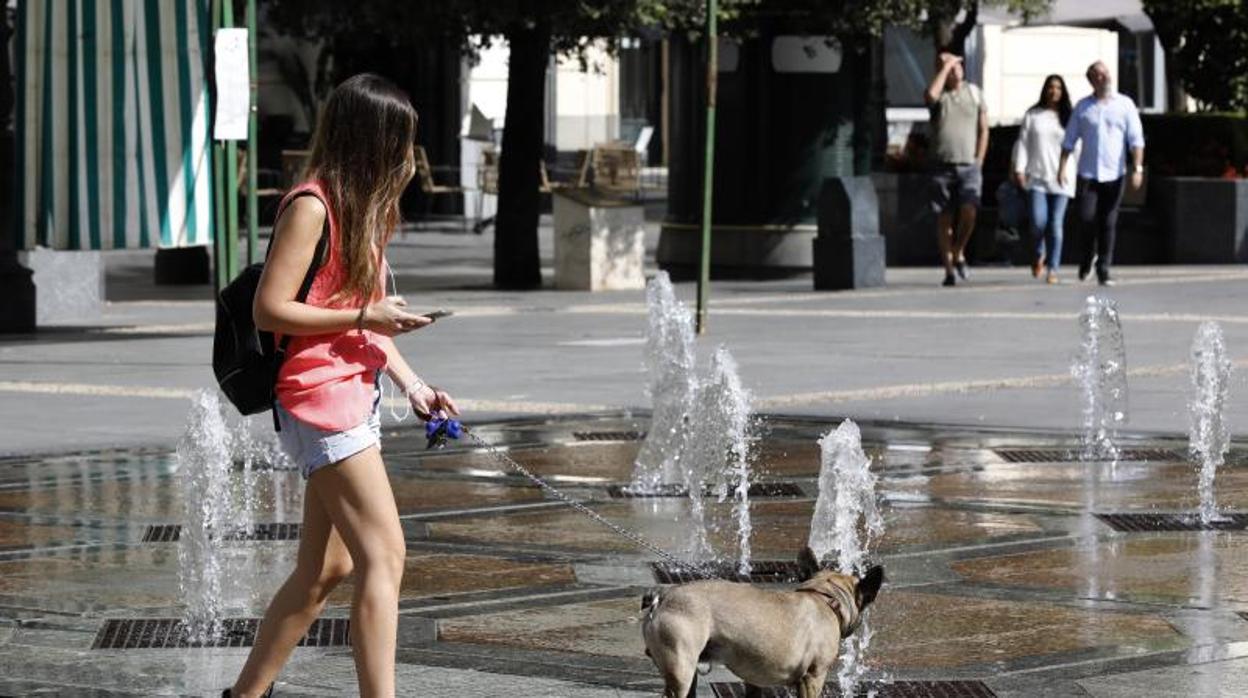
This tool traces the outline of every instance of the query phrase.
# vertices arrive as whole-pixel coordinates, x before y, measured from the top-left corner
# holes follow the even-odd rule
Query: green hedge
[[[1248,117],[1228,114],[1146,114],[1142,116],[1146,142],[1146,165],[1154,176],[1248,177]],[[990,144],[985,169],[994,180],[1003,177],[1008,170],[1013,145],[1018,133],[1018,126],[1001,126],[991,129]]]
[[[1171,176],[1248,177],[1248,119],[1242,115],[1218,114],[1158,114],[1143,116],[1146,141],[1146,164],[1154,175]]]

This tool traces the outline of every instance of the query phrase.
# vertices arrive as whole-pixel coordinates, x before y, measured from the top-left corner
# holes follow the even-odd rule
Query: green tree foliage
[[[1153,21],[1158,37],[1167,53],[1167,76],[1173,94],[1181,98],[1180,86],[1207,110],[1242,111],[1248,108],[1248,5],[1241,0],[1143,0],[1143,8]],[[1181,110],[1181,105],[1171,99],[1171,109]]]

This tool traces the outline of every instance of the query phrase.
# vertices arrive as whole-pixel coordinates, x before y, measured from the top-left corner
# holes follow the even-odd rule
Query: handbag
[[[216,315],[213,346],[213,370],[220,389],[242,415],[256,414],[267,409],[272,411],[275,430],[280,431],[275,399],[275,384],[291,337],[287,334],[277,343],[273,333],[256,329],[253,316],[253,306],[264,264],[257,263],[245,267],[237,278],[221,289],[216,298]],[[294,300],[305,302],[330,239],[328,214],[312,260]],[[302,192],[293,197],[308,196],[320,196],[312,192]],[[266,257],[273,246],[271,237]]]
[[[1025,226],[1027,222],[1026,203],[1019,187],[1007,178],[996,189],[996,197],[998,205],[998,227],[1013,231],[1016,236]]]

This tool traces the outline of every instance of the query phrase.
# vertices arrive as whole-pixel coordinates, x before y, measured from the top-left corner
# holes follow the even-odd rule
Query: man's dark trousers
[[[1080,177],[1077,186],[1077,202],[1081,233],[1083,254],[1080,266],[1080,276],[1085,275],[1092,265],[1093,257],[1096,256],[1096,269],[1098,277],[1102,281],[1108,279],[1114,251],[1118,215],[1125,188],[1125,176],[1112,181],[1102,182]]]

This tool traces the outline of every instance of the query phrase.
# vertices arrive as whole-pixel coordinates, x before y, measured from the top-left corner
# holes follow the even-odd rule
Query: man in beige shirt
[[[931,114],[931,136],[934,167],[932,182],[932,207],[938,218],[937,225],[938,243],[946,273],[943,286],[956,285],[955,273],[965,281],[967,277],[965,250],[973,231],[982,193],[982,168],[988,144],[989,131],[985,104],[980,88],[966,81],[962,58],[947,51],[940,51],[936,61],[936,72],[924,96]],[[955,214],[957,225],[956,237],[954,233]]]

